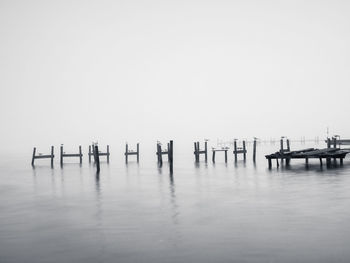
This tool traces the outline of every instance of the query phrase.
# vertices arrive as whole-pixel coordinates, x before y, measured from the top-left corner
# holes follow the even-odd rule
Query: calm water
[[[94,167],[88,164],[86,156],[82,166],[72,163],[60,168],[56,159],[55,169],[51,170],[48,161],[41,160],[33,171],[30,165],[31,153],[1,159],[0,170],[0,262],[200,262],[350,262],[350,161],[346,159],[343,167],[324,168],[320,169],[318,161],[312,161],[308,170],[302,161],[291,161],[291,167],[268,170],[263,154],[275,150],[278,146],[260,146],[257,164],[253,165],[250,152],[246,163],[240,161],[234,165],[232,151],[229,156],[229,163],[225,166],[223,155],[218,153],[215,166],[211,161],[195,165],[191,148],[179,149],[175,145],[174,175],[170,177],[166,162],[161,169],[157,168],[154,150],[142,151],[139,165],[131,161],[127,167],[122,160],[122,148],[112,156],[110,164],[102,163],[100,176],[96,176]]]

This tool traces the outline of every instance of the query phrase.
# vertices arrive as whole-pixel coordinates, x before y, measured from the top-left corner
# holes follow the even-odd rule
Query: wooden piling
[[[195,162],[199,162],[199,156],[197,147],[197,143],[195,141],[194,143],[194,148]]]
[[[60,163],[62,167],[63,164],[63,145],[61,145],[60,148]]]
[[[54,155],[54,146],[51,146],[51,167],[53,167]]]
[[[227,163],[227,150],[225,150],[225,163]]]
[[[288,138],[287,141],[287,151],[290,152],[290,142]]]
[[[137,143],[137,162],[139,162],[139,143]]]
[[[80,144],[79,149],[79,153],[80,157],[79,155],[80,160],[80,164],[82,164],[82,148]]]
[[[95,144],[94,149],[94,153],[96,166],[97,172],[98,174],[100,171],[100,164],[99,153],[98,146],[99,145]]]
[[[271,158],[268,158],[268,166],[271,170],[272,166],[272,163]]]
[[[36,147],[34,147],[33,150],[32,160],[31,165],[34,166],[35,157],[36,151]]]
[[[107,145],[107,163],[109,163],[110,153],[109,149],[109,145]]]
[[[91,149],[91,145],[89,145],[89,155],[88,153],[89,157],[89,163],[91,163],[91,154],[92,156]]]
[[[205,162],[207,162],[207,141],[205,141]]]
[[[238,141],[234,140],[234,151],[235,163],[237,160],[237,142]]]
[[[215,153],[217,152],[213,151],[212,154],[212,162],[215,163]]]
[[[253,146],[253,162],[257,161],[256,160],[256,146],[257,142],[255,137],[254,139]]]
[[[128,145],[126,142],[125,156],[125,162],[128,163]]]
[[[246,159],[246,142],[247,141],[243,140],[243,155],[245,161]]]

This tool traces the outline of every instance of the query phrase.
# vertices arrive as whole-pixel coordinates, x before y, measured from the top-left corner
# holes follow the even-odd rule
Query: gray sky
[[[350,126],[347,119],[350,111],[350,48],[350,1],[344,1],[163,1],[8,1],[0,0],[0,108],[2,148],[65,143],[85,143],[95,139],[108,142],[166,139],[188,140],[206,138],[260,137],[267,138],[285,135],[292,137],[307,137],[324,136],[328,125],[331,132],[350,138]]]

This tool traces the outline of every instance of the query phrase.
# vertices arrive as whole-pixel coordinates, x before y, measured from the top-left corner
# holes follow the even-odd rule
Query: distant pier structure
[[[234,148],[233,152],[235,160],[235,162],[237,162],[238,156],[238,154],[242,154],[243,156],[244,162],[246,159],[246,152],[247,154],[246,146],[246,142],[244,139],[242,142],[242,146],[240,147],[237,146],[237,141],[239,140],[235,139],[234,140]]]
[[[61,144],[60,149],[60,163],[62,167],[63,163],[63,159],[69,157],[79,157],[80,164],[82,164],[82,159],[83,155],[82,152],[82,148],[83,147],[79,146],[79,152],[75,154],[74,153],[68,154],[64,152],[63,148],[63,144]]]
[[[350,145],[350,140],[340,140],[335,137],[326,139],[327,148],[319,149],[309,148],[293,151],[290,150],[289,140],[287,140],[287,148],[284,148],[283,142],[284,136],[281,139],[281,147],[279,151],[275,153],[271,154],[265,156],[268,161],[269,168],[273,167],[272,166],[272,160],[276,160],[277,167],[279,167],[279,159],[282,163],[286,159],[286,165],[289,165],[291,159],[305,159],[306,166],[310,165],[309,164],[309,159],[319,159],[320,166],[323,166],[323,161],[325,158],[327,166],[330,166],[332,158],[334,160],[334,164],[336,164],[338,159],[339,159],[341,165],[343,164],[343,160],[350,151],[350,149],[343,149],[336,147],[342,145]]]
[[[199,141],[195,142],[194,143],[194,148],[195,162],[199,162],[200,158],[200,155],[203,154],[205,158],[205,162],[207,162],[207,152],[208,152],[207,148],[208,140],[205,140],[204,145],[204,150],[200,150],[200,145]]]
[[[171,163],[173,159],[173,142],[172,140],[168,143],[167,144],[167,149],[163,150],[162,151],[162,146],[161,142],[158,141],[157,144],[157,150],[156,152],[158,164],[162,165],[163,161],[163,160],[162,156],[165,155],[168,157],[168,162]]]
[[[137,162],[139,162],[139,143],[137,143],[136,147],[136,151],[132,150],[129,149],[129,147],[128,143],[126,143],[125,154],[124,152],[125,158],[125,162],[128,163],[128,157],[131,155],[136,155]]]
[[[216,156],[216,152],[224,152],[225,158],[225,163],[227,163],[227,153],[229,149],[229,147],[225,147],[217,148],[212,147],[212,162],[215,163]]]
[[[89,158],[89,162],[91,162],[91,157],[95,157],[95,150],[97,143],[93,143],[92,145],[89,145],[89,152],[88,154]],[[106,156],[107,162],[108,163],[109,163],[110,155],[110,148],[108,144],[106,147],[106,152],[103,152],[99,151],[98,153],[99,157],[102,156]]]
[[[54,153],[54,146],[51,146],[51,154],[49,154],[43,155],[42,153],[38,153],[37,155],[36,151],[36,147],[33,148],[32,160],[31,165],[34,166],[35,160],[38,159],[50,159],[51,161],[51,166],[53,169],[54,156],[55,158]]]

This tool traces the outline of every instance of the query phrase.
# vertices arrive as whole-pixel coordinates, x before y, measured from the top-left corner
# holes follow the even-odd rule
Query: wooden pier
[[[79,157],[80,163],[81,165],[82,163],[82,156],[83,158],[82,149],[80,145],[79,148],[79,153],[75,154],[66,154],[63,149],[63,143],[60,148],[60,163],[62,167],[63,163],[63,158],[70,157]]]
[[[130,150],[128,146],[128,143],[126,143],[125,156],[125,162],[128,163],[128,156],[131,155],[136,155],[137,159],[137,162],[139,162],[139,143],[137,143],[137,147],[136,151]]]
[[[54,155],[54,146],[51,146],[51,154],[45,155],[41,154],[43,153],[38,153],[38,155],[36,155],[36,147],[33,148],[33,152],[31,165],[34,166],[35,159],[50,159],[51,161],[51,167],[53,167]]]
[[[214,148],[213,146],[212,151],[212,162],[215,163],[216,152],[224,152],[225,154],[225,163],[227,163],[227,153],[229,149],[229,147]]]
[[[162,155],[166,155],[168,156],[168,160],[170,172],[171,175],[173,172],[173,140],[170,140],[168,144],[167,142],[167,148],[166,150],[162,150],[162,145],[158,140],[157,145],[157,150],[156,152],[158,165],[161,167],[163,163]]]
[[[238,154],[243,154],[243,159],[246,160],[246,152],[247,154],[246,146],[246,142],[244,139],[242,142],[242,147],[237,147],[237,139],[234,139],[234,148],[233,153],[235,158],[235,162],[237,162],[237,158]]]
[[[277,167],[279,167],[279,159],[281,163],[286,159],[286,165],[289,165],[291,159],[305,159],[305,164],[308,165],[310,159],[319,159],[321,167],[323,163],[324,158],[328,167],[331,163],[332,158],[335,164],[338,158],[342,166],[343,160],[350,151],[350,149],[341,149],[336,146],[341,144],[338,143],[336,138],[333,137],[332,140],[328,137],[326,141],[327,145],[327,148],[321,149],[309,148],[295,151],[291,151],[289,141],[287,138],[287,149],[284,148],[283,141],[284,137],[282,137],[280,143],[281,148],[279,152],[268,155],[265,156],[268,161],[269,168],[273,167],[272,166],[272,160],[275,159]],[[342,144],[350,143],[350,140],[343,140]],[[331,147],[333,143],[333,148]]]
[[[197,140],[197,142],[194,142],[194,148],[195,162],[199,162],[200,158],[200,154],[204,154],[205,158],[205,162],[207,162],[207,140],[205,140],[204,145],[204,150],[200,150],[200,144]]]
[[[88,154],[89,158],[89,162],[91,162],[91,157],[95,157],[95,150],[97,143],[95,144],[89,145],[89,152]],[[110,153],[109,145],[107,145],[106,150],[106,152],[103,152],[99,151],[99,156],[106,156],[107,160],[107,163],[109,163]]]

